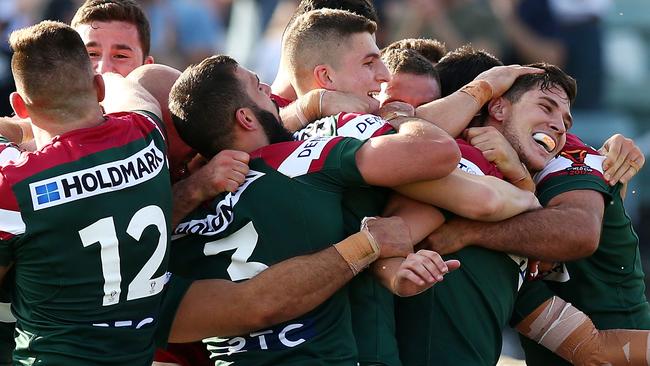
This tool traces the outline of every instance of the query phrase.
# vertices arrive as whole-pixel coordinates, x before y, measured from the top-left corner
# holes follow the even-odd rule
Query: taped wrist
[[[540,306],[517,326],[517,330],[525,336],[544,346],[558,355],[575,365],[650,365],[649,353],[650,349],[649,340],[650,331],[618,329],[599,331],[585,314],[570,304],[557,297],[553,297]]]
[[[493,92],[492,87],[488,81],[484,80],[474,80],[461,88],[460,91],[470,96],[475,99],[479,106],[482,106],[492,98]]]
[[[377,259],[379,258],[380,250],[379,246],[375,239],[369,231],[367,227],[367,217],[362,222],[361,231],[334,245],[335,248],[348,264],[352,270],[355,276]]]

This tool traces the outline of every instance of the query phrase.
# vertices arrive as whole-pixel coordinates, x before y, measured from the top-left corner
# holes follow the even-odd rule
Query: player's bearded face
[[[256,117],[262,126],[268,139],[270,144],[281,142],[292,141],[292,134],[287,130],[286,130],[282,124],[274,114],[268,111],[262,109],[258,107],[251,107],[256,116]]]

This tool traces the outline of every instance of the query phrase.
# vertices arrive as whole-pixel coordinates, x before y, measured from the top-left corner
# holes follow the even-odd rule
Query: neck
[[[87,112],[86,115],[72,121],[68,119],[58,119],[43,117],[37,115],[32,117],[32,126],[37,150],[51,142],[54,137],[78,129],[94,127],[100,125],[104,120],[101,108],[100,108],[98,104],[96,109]]]

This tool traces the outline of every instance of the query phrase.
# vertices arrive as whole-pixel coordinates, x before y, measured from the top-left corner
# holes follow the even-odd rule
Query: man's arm
[[[566,261],[578,259],[591,255],[598,247],[604,211],[604,198],[600,192],[589,190],[575,190],[562,193],[552,198],[545,208],[525,213],[497,223],[487,223],[458,218],[450,220],[432,234],[425,240],[427,247],[442,254],[454,252],[468,245],[476,245],[495,250],[550,261]]]
[[[19,144],[33,139],[33,135],[31,127],[30,119],[22,119],[15,117],[0,117],[0,136],[2,136],[14,143]]]
[[[300,130],[310,123],[324,117],[337,114],[343,112],[354,113],[371,113],[375,111],[379,108],[379,102],[371,97],[361,98],[349,93],[334,91],[330,91],[323,89],[316,89],[310,91],[296,100],[291,104],[280,110],[280,114],[282,122],[285,128],[293,132]]]
[[[409,117],[399,117],[390,121],[399,133],[374,137],[368,140],[356,153],[356,161],[360,172],[366,182],[371,185],[391,187],[418,181],[438,179],[451,173],[458,163],[460,158],[459,150],[455,141],[443,131],[430,123],[417,118]]]
[[[467,218],[482,221],[498,221],[506,219],[528,210],[540,207],[538,201],[533,193],[518,188],[509,183],[495,177],[474,175],[455,169],[452,173],[445,177],[432,181],[418,182],[393,188],[404,195],[422,202],[431,204]]]
[[[141,110],[149,112],[157,116],[160,121],[162,121],[162,114],[160,105],[156,99],[130,74],[125,78],[118,74],[112,73],[107,73],[102,75],[106,88],[106,93],[102,105],[106,113],[130,111]],[[143,68],[149,65],[144,65]]]
[[[182,300],[173,323],[169,342],[190,342],[213,336],[225,336],[245,333],[271,326],[297,317],[311,310],[323,302],[352,278],[356,273],[355,269],[366,266],[378,257],[406,256],[413,249],[405,222],[396,218],[371,219],[361,232],[353,235],[334,246],[313,254],[292,258],[274,265],[247,281],[236,283],[224,280],[202,280],[194,282]]]
[[[215,156],[203,166],[188,177],[175,183],[172,187],[173,199],[172,227],[176,227],[178,223],[201,203],[216,196],[225,191],[234,192],[244,182],[249,170],[248,166],[249,156],[247,153],[233,150],[223,150]]]
[[[471,82],[459,90],[444,98],[433,101],[420,106],[416,110],[416,116],[435,124],[446,132],[455,137],[461,133],[486,102],[503,94],[519,76],[531,73],[538,73],[543,71],[539,69],[512,65],[495,67],[480,74]]]

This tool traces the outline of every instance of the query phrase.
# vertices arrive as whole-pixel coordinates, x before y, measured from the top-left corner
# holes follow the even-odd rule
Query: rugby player
[[[251,169],[246,182],[235,194],[223,195],[215,199],[208,210],[198,211],[177,227],[175,234],[188,234],[174,242],[175,261],[182,256],[185,260],[178,263],[177,272],[200,277],[224,277],[236,280],[251,278],[277,260],[317,249],[344,233],[340,200],[345,189],[366,184],[389,186],[415,180],[428,179],[450,173],[450,161],[457,159],[455,144],[430,123],[403,117],[393,120],[400,133],[370,139],[366,142],[351,138],[323,138],[269,145],[267,143],[291,140],[291,136],[281,127],[275,106],[271,102],[269,89],[260,83],[256,76],[238,65],[230,58],[219,56],[204,60],[201,64],[185,71],[172,90],[170,107],[181,136],[208,158],[224,148],[234,148],[252,152]],[[272,328],[228,338],[213,338],[206,340],[214,359],[244,365],[301,363],[306,364],[348,364],[356,362],[356,352],[350,326],[348,300],[344,291],[335,295],[310,314]],[[402,164],[403,158],[415,152],[419,153],[423,160],[408,166]],[[436,257],[437,274],[441,274],[449,269]],[[279,238],[290,244],[280,247],[273,244]],[[394,171],[392,175],[382,174],[387,167]],[[303,245],[306,238],[311,245]]]
[[[106,353],[114,352],[113,360],[143,364],[150,359],[153,345],[151,338],[159,321],[157,312],[168,277],[165,266],[171,190],[165,160],[165,142],[155,123],[147,116],[131,113],[103,115],[99,103],[104,97],[104,79],[94,74],[79,35],[63,23],[43,22],[35,26],[14,32],[9,40],[13,50],[12,69],[18,92],[11,94],[11,103],[18,116],[32,120],[37,152],[22,154],[16,149],[4,144],[2,154],[11,156],[11,160],[2,166],[0,182],[2,193],[2,274],[15,262],[16,282],[13,311],[17,318],[15,364],[100,364],[106,361]],[[112,104],[160,113],[156,101],[143,90],[124,88],[122,98]],[[130,291],[121,292],[119,271],[116,277],[109,265],[121,267],[128,273],[140,271],[145,262],[150,263],[147,272],[131,281]],[[118,239],[132,244],[121,248],[121,258],[117,248]],[[103,339],[95,344],[88,344],[88,339]],[[150,257],[146,253],[155,251],[157,255]]]
[[[381,83],[390,79],[387,68],[379,58],[379,51],[372,36],[375,29],[373,22],[345,11],[324,9],[300,15],[286,31],[283,50],[292,74],[290,75],[298,95],[319,88],[348,92],[361,97],[379,92]],[[452,175],[424,186],[398,188],[430,203],[436,203],[453,211],[482,219],[495,218],[497,212],[507,217],[534,206],[516,197],[532,197],[532,193],[525,193],[495,178],[489,177],[476,177],[458,170]],[[351,283],[353,318],[361,363],[399,364],[394,336],[392,294],[368,274],[363,274]],[[300,139],[310,136],[333,135],[353,136],[361,139],[390,132],[390,125],[373,115],[340,114],[316,122],[295,134]],[[387,192],[374,189],[362,189],[348,194],[344,201],[348,227],[368,213],[380,214],[387,200]],[[478,108],[477,101],[463,91],[436,106],[440,115],[454,109],[464,113],[468,121]],[[446,193],[450,186],[460,189],[465,186],[468,191],[482,197],[484,205],[477,205],[475,198],[450,195]],[[500,78],[495,75],[487,76],[493,82],[495,93],[507,89],[507,77]],[[517,72],[528,72],[533,71],[514,68],[505,68],[501,77],[509,72],[513,81]],[[435,283],[435,279],[428,277],[428,285]],[[508,190],[507,194],[499,194],[498,189]],[[426,264],[426,258],[417,258]]]
[[[384,251],[386,255],[400,255],[413,244],[394,235],[404,236],[406,227],[382,219],[370,221],[361,234],[317,253],[289,260],[268,269],[265,274],[244,284],[216,280],[191,282],[170,278],[167,269],[171,192],[166,164],[164,139],[155,120],[160,112],[154,98],[132,81],[113,74],[102,76],[94,74],[79,35],[70,27],[58,22],[44,22],[16,32],[10,37],[14,53],[12,68],[19,90],[11,96],[12,106],[21,118],[31,117],[38,151],[32,153],[21,151],[2,137],[0,176],[1,204],[0,236],[3,275],[13,261],[16,267],[16,289],[14,311],[18,319],[15,364],[148,364],[153,356],[154,336],[164,343],[171,325],[171,340],[192,340],[208,335],[251,330],[294,317],[309,310],[329,296],[353,276],[351,266],[363,266]],[[99,103],[106,94],[110,101],[104,105],[106,111],[135,109],[154,112],[103,114]],[[357,257],[343,258],[338,251],[349,253],[351,247],[359,250]],[[310,271],[299,278],[294,278],[295,271]]]
[[[426,361],[428,354],[422,350],[429,348],[425,339],[430,335],[420,333],[423,328],[433,332],[440,328],[441,324],[436,324],[428,328],[423,325],[423,311],[441,311],[437,308],[432,308],[425,301],[432,301],[431,292],[412,299],[405,299],[398,301],[397,314],[398,328],[402,357],[406,364],[436,364],[442,361],[439,357],[433,357]],[[422,96],[437,90],[429,82],[431,73],[426,64],[422,63],[422,57],[407,50],[398,50],[392,49],[382,55],[393,76],[388,86],[396,80],[400,73],[408,73],[411,78],[415,78],[423,86],[429,85],[429,90],[423,89]],[[494,63],[498,64],[498,60],[493,60],[490,55],[465,47],[451,53],[441,65],[445,70],[444,76],[458,82],[463,79],[453,75],[472,66],[471,59],[475,60],[474,67],[483,63]],[[458,140],[464,159],[468,159],[472,163],[465,163],[466,168],[472,168],[480,174],[484,172],[499,172],[492,163],[482,156],[480,150],[473,147],[463,140]],[[476,284],[472,286],[462,286],[462,280],[455,274],[447,278],[447,283],[443,285],[437,294],[446,295],[446,286],[462,287],[468,297],[476,289],[488,289],[493,288],[482,284]],[[494,159],[495,151],[494,145],[487,149],[485,145],[495,138],[492,134],[487,132],[483,135],[481,143],[484,150],[489,152],[485,155],[492,160],[501,160],[499,165],[503,166],[506,160],[511,160],[518,166],[519,160],[511,148],[510,158],[505,160],[501,157]],[[472,353],[482,343],[471,340],[471,335],[466,343],[447,341],[455,346],[459,354]],[[391,96],[394,100],[409,99],[413,95],[408,91],[401,93],[403,89],[395,88]],[[483,296],[483,298],[493,300],[485,302],[508,307],[513,307],[501,298],[493,296]],[[462,313],[464,308],[459,307],[460,311],[452,312],[448,310],[444,313],[450,313],[460,324],[467,314]],[[383,260],[372,265],[385,267],[391,265],[385,262],[392,260]],[[477,303],[464,312],[471,314],[476,312]],[[617,344],[611,343],[603,343],[604,347],[600,352]],[[471,277],[478,281],[483,277],[488,277],[487,272],[484,276],[479,274]],[[413,286],[412,282],[406,290],[417,291],[419,287]],[[413,232],[413,225],[410,225],[414,241],[418,239],[418,234]],[[483,268],[488,268],[485,263],[489,263],[490,257],[486,255]],[[471,344],[473,349],[463,348],[460,344]],[[501,347],[489,347],[489,342],[484,342],[487,350]],[[497,281],[498,277],[491,275],[489,281]],[[581,334],[571,335],[576,339],[580,339]],[[551,314],[551,321],[555,320],[557,314]],[[477,136],[476,130],[470,130],[472,135]],[[399,211],[392,210],[390,214],[399,214]],[[417,103],[427,102],[421,98]],[[502,322],[496,329],[506,325]],[[507,281],[500,285],[506,287]],[[514,277],[515,273],[511,273],[510,277]],[[637,358],[632,362],[639,362]],[[429,318],[424,314],[424,319]],[[498,305],[493,308],[499,309]]]
[[[643,274],[638,257],[638,240],[622,207],[621,186],[608,184],[604,177],[602,163],[605,158],[570,134],[562,153],[545,166],[540,165],[539,157],[556,141],[532,133],[528,138],[515,126],[517,113],[523,116],[528,113],[528,121],[556,118],[571,123],[567,113],[572,94],[565,94],[545,81],[523,77],[502,100],[491,102],[485,122],[501,131],[530,169],[544,169],[536,175],[539,196],[548,208],[524,214],[502,222],[498,228],[455,217],[427,240],[446,252],[469,245],[477,245],[547,260],[573,260],[559,270],[564,276],[550,276],[546,282],[538,281],[526,283],[520,292],[512,322],[523,335],[538,342],[566,360],[576,364],[610,363],[615,364],[646,364],[648,332],[616,330],[611,328],[647,329],[648,304],[643,295]],[[547,351],[537,353],[540,347],[529,341],[524,341],[529,364],[560,364],[565,361]],[[643,157],[637,150],[628,148],[623,157],[628,156],[631,160],[624,164],[620,173],[605,172],[629,180],[630,166],[643,165]],[[482,148],[494,150],[489,129],[470,129],[468,136]],[[530,224],[532,219],[537,227],[556,223],[555,228],[564,228],[565,232],[522,233]],[[621,267],[628,268],[623,287],[616,280]],[[541,87],[542,94],[536,99],[525,89]],[[447,77],[457,78],[457,70],[451,65]],[[572,175],[573,169],[579,166],[584,174]],[[475,66],[471,57],[465,60],[465,65]],[[578,307],[583,313],[560,298],[565,298]],[[584,259],[577,259],[594,251],[594,254]],[[571,160],[575,152],[579,163]],[[552,319],[553,323],[546,323],[541,319]],[[538,332],[544,328],[545,338]],[[618,229],[631,235],[624,235]]]

